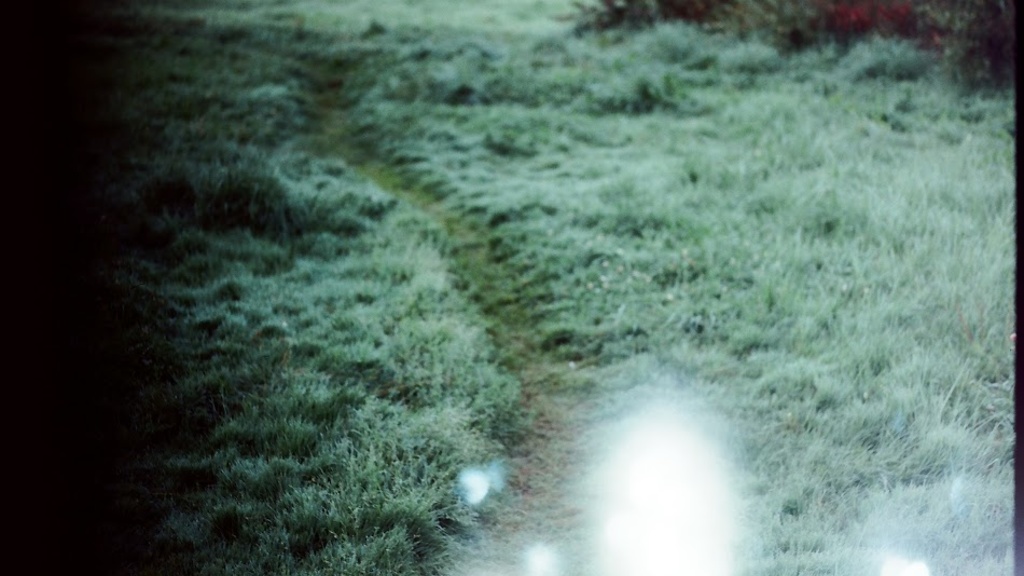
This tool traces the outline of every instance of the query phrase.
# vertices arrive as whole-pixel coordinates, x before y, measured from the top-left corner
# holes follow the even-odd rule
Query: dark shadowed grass
[[[435,224],[365,181],[343,162],[277,151],[305,125],[301,68],[279,55],[264,54],[260,42],[282,42],[272,30],[266,34],[107,14],[76,36],[75,74],[82,96],[79,186],[83,191],[80,240],[97,244],[78,287],[94,321],[72,327],[83,357],[91,358],[81,381],[66,383],[84,428],[72,451],[87,467],[75,486],[83,550],[70,548],[68,562],[121,574],[160,572],[222,574],[312,572],[327,566],[342,573],[430,574],[444,564],[450,538],[473,530],[478,516],[454,491],[460,469],[498,457],[522,428],[517,381],[500,369],[472,308],[454,288],[444,257],[446,240]]]

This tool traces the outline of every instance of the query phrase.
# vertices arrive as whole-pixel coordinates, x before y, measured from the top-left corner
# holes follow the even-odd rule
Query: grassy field
[[[1009,575],[1012,569],[1015,234],[1014,93],[960,88],[946,80],[933,56],[900,42],[879,39],[782,55],[766,43],[716,36],[683,24],[573,36],[561,1],[476,2],[464,10],[439,0],[367,2],[176,1],[115,3],[73,14],[68,50],[75,107],[69,242],[82,253],[67,306],[81,312],[68,324],[71,353],[84,361],[78,380],[67,382],[65,416],[74,468],[68,565],[121,574],[531,574],[556,566],[563,576],[608,573],[593,535],[608,497],[595,487],[621,426],[652,398],[711,441],[720,455],[735,506],[723,514],[738,527],[730,573],[878,575],[887,553],[924,560],[935,575]],[[461,471],[493,462],[506,470],[506,489],[476,506],[457,486]],[[551,550],[551,567],[524,551]]]

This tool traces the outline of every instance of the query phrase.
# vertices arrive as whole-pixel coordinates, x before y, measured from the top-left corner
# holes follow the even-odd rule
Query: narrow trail
[[[585,473],[588,461],[583,448],[590,403],[580,391],[588,386],[586,373],[544,351],[535,326],[531,325],[529,305],[514,298],[514,272],[501,264],[492,252],[487,225],[456,215],[427,190],[406,184],[403,178],[384,164],[352,145],[345,109],[334,90],[326,89],[316,94],[319,132],[310,139],[310,148],[318,155],[339,157],[384,191],[416,207],[442,226],[453,246],[451,272],[465,285],[467,294],[481,312],[488,335],[498,352],[500,364],[520,381],[523,408],[530,416],[529,427],[518,445],[511,447],[505,489],[500,497],[507,502],[500,515],[483,515],[484,533],[458,552],[454,575],[487,573],[500,574],[523,574],[532,572],[527,551],[541,545],[558,555],[560,576],[582,573],[585,514],[572,488]]]

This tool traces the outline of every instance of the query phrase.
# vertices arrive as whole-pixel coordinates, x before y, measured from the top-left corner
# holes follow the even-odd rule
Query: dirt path
[[[531,425],[506,464],[507,478],[497,506],[485,506],[480,516],[485,529],[458,551],[453,574],[525,574],[529,576],[571,576],[585,573],[586,514],[579,501],[578,490],[587,471],[586,432],[591,405],[583,391],[589,386],[587,372],[545,352],[530,321],[529,304],[516,301],[512,284],[515,275],[500,263],[490,249],[489,232],[484,224],[457,216],[428,192],[405,185],[396,173],[351,144],[344,110],[334,91],[327,89],[316,96],[320,130],[311,140],[311,147],[317,154],[340,157],[385,191],[416,206],[444,227],[453,246],[452,273],[457,276],[483,315],[488,333],[499,353],[499,363],[521,382],[524,410],[531,415]]]

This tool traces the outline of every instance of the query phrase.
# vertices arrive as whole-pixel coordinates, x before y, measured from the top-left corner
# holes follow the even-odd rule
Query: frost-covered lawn
[[[75,170],[86,196],[75,241],[91,249],[76,302],[96,310],[95,322],[74,327],[87,370],[107,386],[75,391],[78,451],[92,467],[76,487],[99,560],[117,572],[448,574],[490,534],[506,546],[511,527],[541,526],[565,576],[597,572],[587,535],[597,503],[585,487],[601,435],[618,421],[632,393],[656,382],[682,396],[720,448],[735,494],[736,574],[879,574],[888,553],[927,562],[933,574],[1009,575],[1011,567],[1015,241],[1013,93],[964,91],[943,80],[930,56],[899,43],[881,40],[783,55],[765,44],[713,36],[686,25],[573,37],[556,2],[478,3],[463,12],[441,2],[288,2],[265,6],[222,0],[213,7],[160,2],[89,15],[76,39],[75,68],[85,143]],[[477,506],[456,489],[460,472],[505,461],[509,489]],[[517,510],[526,501],[561,502],[563,489],[585,512],[567,519],[565,504]],[[579,485],[556,480],[552,462],[580,472]]]

